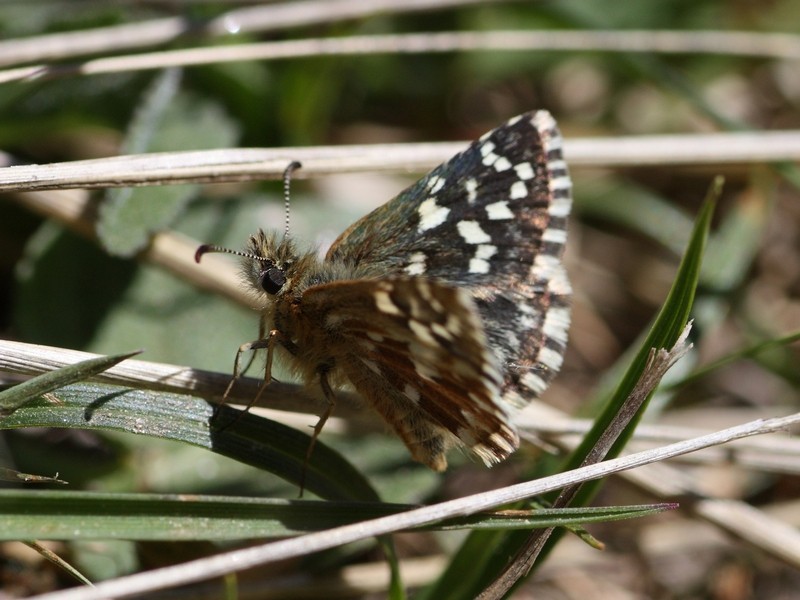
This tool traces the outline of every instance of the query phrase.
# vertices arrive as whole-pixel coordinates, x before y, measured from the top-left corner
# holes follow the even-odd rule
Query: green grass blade
[[[636,385],[644,371],[651,349],[670,348],[675,344],[689,320],[697,286],[700,278],[702,261],[709,234],[714,208],[722,187],[722,178],[716,178],[698,217],[672,287],[646,338],[614,392],[605,403],[605,408],[595,421],[593,426],[563,466],[561,470],[569,470],[578,467],[614,418]],[[646,402],[636,418],[630,423],[612,449],[607,458],[618,456],[632,434],[641,415],[647,407]]]
[[[0,411],[11,411],[42,395],[85,379],[109,369],[121,362],[140,353],[139,351],[111,356],[103,356],[83,361],[42,374],[0,392]]]
[[[646,364],[651,348],[669,348],[673,346],[688,321],[700,273],[703,254],[708,239],[714,208],[723,182],[718,178],[714,183],[698,217],[672,287],[646,339],[613,393],[605,403],[605,408],[596,420],[594,426],[559,470],[566,470],[578,467],[613,419],[637,382]],[[421,599],[457,599],[477,596],[504,568],[509,557],[513,556],[529,537],[529,532],[522,531],[510,533],[475,531],[467,539],[452,559],[447,569],[440,579],[417,597]],[[585,506],[599,489],[600,482],[592,482],[583,486],[573,502],[573,506]],[[630,423],[611,450],[607,458],[618,455],[638,423],[638,416]],[[550,539],[544,554],[552,547],[561,530],[557,530]]]
[[[135,433],[184,442],[210,450],[272,473],[299,486],[305,468],[306,489],[326,499],[379,501],[378,495],[359,471],[332,449],[318,442],[307,465],[305,458],[310,438],[306,433],[250,413],[245,414],[226,406],[220,409],[217,419],[212,419],[215,408],[204,400],[187,396],[98,384],[81,383],[61,389],[57,395],[58,402],[39,399],[28,403],[0,421],[0,429],[27,427],[44,427],[94,429]],[[60,470],[55,463],[53,471]]]
[[[297,500],[228,496],[83,492],[64,491],[0,490],[0,516],[4,525],[0,533],[0,541],[29,539],[70,540],[113,539],[143,541],[181,541],[262,539],[290,537],[399,513],[416,508],[412,505],[337,501]],[[557,526],[572,527],[588,523],[604,522],[646,516],[672,508],[669,504],[568,509],[542,509],[492,512],[451,519],[423,528],[427,530],[455,530],[460,529],[513,530]]]

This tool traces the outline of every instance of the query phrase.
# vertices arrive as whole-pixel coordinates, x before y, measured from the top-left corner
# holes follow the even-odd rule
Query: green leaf
[[[157,79],[146,93],[144,102],[130,126],[125,146],[128,153],[210,149],[233,145],[239,134],[237,126],[216,103],[178,90],[179,70],[167,70]],[[195,185],[168,185],[136,188],[109,189],[100,210],[97,232],[102,245],[113,256],[131,257],[146,246],[152,234],[170,226],[199,188]]]
[[[37,539],[60,540],[114,539],[144,541],[237,540],[293,536],[372,518],[382,517],[412,508],[408,506],[376,503],[337,502],[220,496],[46,491],[0,490],[0,512],[4,525],[0,534],[1,540]]]
[[[46,223],[31,239],[17,271],[17,289],[13,325],[20,338],[29,342],[69,348],[78,348],[100,354],[114,354],[121,348],[146,348],[148,360],[190,365],[204,369],[231,372],[236,348],[257,334],[257,313],[214,295],[202,292],[158,268],[108,256],[93,244],[51,223]],[[256,195],[244,197],[236,211],[231,203],[198,203],[190,207],[182,219],[182,233],[233,247],[239,247],[258,219],[257,214],[270,199]]]
[[[711,222],[717,198],[721,192],[722,178],[716,178],[697,219],[689,242],[670,291],[646,338],[615,391],[606,401],[604,410],[595,421],[592,428],[562,467],[563,471],[578,467],[625,402],[643,373],[652,349],[668,349],[673,347],[689,320],[700,275],[704,251],[708,240]],[[632,434],[648,403],[645,403],[637,418],[632,421],[606,458],[618,456]],[[584,490],[600,485],[596,483],[585,486]]]
[[[0,429],[27,427],[43,427],[93,429],[129,432],[178,441],[201,447],[267,471],[298,485],[305,474],[305,489],[323,498],[351,500],[378,501],[378,495],[359,471],[337,453],[322,443],[317,443],[310,461],[306,462],[306,454],[310,439],[308,435],[292,428],[250,413],[244,414],[228,406],[221,407],[213,421],[214,407],[205,401],[193,397],[97,384],[81,383],[64,388],[57,393],[58,403],[41,399],[28,403],[0,421]]]

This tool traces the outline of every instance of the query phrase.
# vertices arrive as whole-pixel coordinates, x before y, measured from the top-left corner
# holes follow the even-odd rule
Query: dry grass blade
[[[777,473],[800,474],[800,440],[793,438],[779,437],[765,437],[739,441],[719,450],[711,449],[684,457],[680,460],[693,464],[710,464],[731,463],[747,468],[760,469]],[[528,432],[522,434],[533,443],[545,441],[560,447],[570,447],[568,440],[584,434],[592,427],[589,421],[555,417],[547,419],[540,418],[520,420],[520,425]],[[638,426],[630,445],[631,448],[643,449],[657,443],[670,443],[683,439],[704,435],[712,431],[704,428],[645,423]]]
[[[794,59],[800,58],[800,37],[789,34],[769,34],[715,31],[695,32],[665,31],[518,31],[454,32],[305,39],[221,47],[209,47],[87,60],[79,64],[53,67],[44,64],[0,71],[0,82],[81,75],[92,75],[164,68],[168,66],[191,66],[255,60],[271,60],[329,55],[350,55],[484,51],[530,51],[555,50],[625,52],[671,54],[704,53]],[[5,47],[7,58],[3,60],[0,46],[0,64],[13,64],[21,59],[30,60],[37,55],[34,41],[17,42],[18,48],[13,45]],[[153,24],[153,37],[178,35],[183,24],[180,20],[170,19]],[[212,31],[217,23],[229,30],[246,27],[240,17],[224,17],[208,25]],[[120,47],[130,47],[135,37],[145,26],[126,26],[120,42]],[[85,50],[97,51],[105,44],[113,46],[115,42],[102,31]],[[62,47],[74,42],[71,35],[65,34],[65,39],[52,40],[54,45]],[[432,3],[418,0],[417,4],[429,8]]]
[[[0,192],[21,192],[70,188],[104,188],[172,184],[280,179],[288,163],[296,160],[302,162],[303,167],[294,178],[308,178],[323,175],[353,172],[424,172],[464,148],[466,142],[442,143],[304,147],[231,149],[134,155],[73,162],[6,167],[0,171]],[[565,151],[572,166],[623,167],[654,165],[748,164],[800,160],[800,131],[778,131],[598,138],[572,138],[565,142]]]
[[[208,36],[228,36],[235,33],[280,31],[290,27],[336,22],[347,19],[363,18],[376,13],[397,13],[421,11],[474,4],[486,0],[376,0],[366,3],[355,0],[308,0],[301,2],[276,3],[272,5],[240,8],[225,12],[200,26],[195,22],[183,17],[172,17],[74,32],[57,33],[18,39],[10,39],[0,42],[0,66],[52,59],[60,60],[98,53],[111,53],[130,48],[138,48],[164,44],[189,34]]]
[[[211,372],[188,367],[128,359],[122,363],[90,379],[94,381],[137,388],[191,395],[218,401],[222,396],[230,381],[230,374]],[[0,372],[29,376],[45,373],[77,362],[100,357],[95,354],[72,350],[5,340],[0,340]],[[264,391],[260,405],[269,408],[317,414],[327,406],[320,398],[304,392],[302,386],[275,381]],[[229,397],[230,401],[248,404],[262,384],[261,380],[252,378],[241,378]],[[336,416],[344,417],[361,412],[358,408],[359,404],[353,395],[342,393]]]

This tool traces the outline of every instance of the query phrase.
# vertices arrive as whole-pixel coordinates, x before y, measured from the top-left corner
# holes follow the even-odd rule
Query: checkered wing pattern
[[[552,117],[545,110],[521,115],[491,131],[386,204],[361,219],[341,235],[328,252],[327,260],[361,265],[370,277],[400,276],[419,277],[463,288],[471,295],[481,318],[484,334],[502,372],[501,400],[517,407],[541,393],[561,366],[569,322],[570,287],[561,260],[566,237],[566,222],[571,206],[571,183],[563,157],[561,137]]]

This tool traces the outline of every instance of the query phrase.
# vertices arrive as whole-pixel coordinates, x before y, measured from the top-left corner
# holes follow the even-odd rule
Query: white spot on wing
[[[560,259],[557,257],[545,254],[538,254],[535,259],[531,270],[532,278],[549,281],[553,280],[558,273],[558,272],[563,270]]]
[[[506,201],[500,201],[490,204],[485,207],[489,220],[500,220],[513,219],[514,215],[511,210],[510,210]],[[516,182],[512,188],[512,192],[511,197],[514,198],[513,192],[516,185],[520,184],[525,187],[524,183],[520,182]],[[527,190],[524,191],[527,195]]]
[[[528,197],[528,189],[526,185],[523,181],[517,181],[510,187],[509,197],[512,199],[520,199]]]
[[[505,171],[512,168],[512,166],[510,162],[507,158],[503,156],[499,156],[494,163],[494,168],[495,166],[496,171],[500,172]]]
[[[425,325],[415,319],[411,319],[408,323],[409,327],[417,338],[427,344],[433,346],[437,345],[437,342],[430,329]]]
[[[439,323],[434,322],[431,326],[432,331],[438,336],[447,340],[453,340],[453,336],[451,332],[444,326]]]
[[[570,311],[565,307],[551,307],[546,314],[542,328],[542,330],[545,336],[565,345],[567,341],[567,333],[570,321]]]
[[[489,262],[483,259],[475,257],[470,259],[469,268],[469,273],[482,274],[486,274],[490,272],[490,266]]]
[[[469,244],[483,244],[491,242],[491,237],[483,231],[477,221],[459,221],[456,226],[461,237]]]
[[[518,325],[517,330],[528,330],[538,328],[540,325],[540,319],[541,315],[539,311],[538,311],[528,304],[521,303],[516,306],[519,313]]]
[[[470,260],[469,267],[469,273],[476,273],[485,274],[490,272],[490,263],[487,261],[497,253],[497,247],[489,244],[482,244],[477,246],[475,256]]]
[[[488,166],[486,167],[493,165],[500,157],[496,154],[492,152],[488,152],[490,153],[485,154],[482,160],[483,165]]]
[[[418,390],[410,384],[406,384],[403,390],[403,394],[410,400],[415,403],[415,404],[419,402],[420,398],[420,394]]]
[[[478,183],[476,179],[473,178],[466,180],[464,186],[467,193],[467,200],[469,204],[474,203],[477,197],[477,191]]]
[[[421,232],[431,229],[440,225],[447,219],[450,209],[446,207],[439,206],[434,197],[430,197],[421,203],[418,208],[419,220],[420,218],[418,229]]]
[[[515,170],[519,179],[524,180],[530,180],[534,178],[535,174],[531,164],[527,162],[523,163],[520,163],[514,166],[514,170]]]
[[[433,177],[428,183],[428,188],[432,194],[436,194],[441,190],[444,185],[446,180],[441,177]]]
[[[547,387],[547,383],[539,376],[532,372],[528,372],[523,374],[520,381],[537,395],[541,394]]]
[[[425,273],[426,269],[426,255],[421,252],[414,252],[409,259],[409,264],[405,268],[405,272],[410,275],[421,275]]]
[[[551,181],[549,186],[551,190],[571,190],[572,186],[571,180],[568,177],[562,176],[551,180]]]
[[[542,237],[542,241],[548,242],[562,244],[566,243],[567,233],[565,229],[552,228],[548,228],[543,232]]]
[[[555,372],[559,370],[563,362],[563,358],[562,354],[547,347],[542,347],[537,358],[538,362]]]
[[[377,290],[374,296],[375,298],[376,306],[380,312],[393,315],[401,315],[402,313],[392,301],[387,290]]]
[[[556,217],[566,217],[569,215],[571,207],[571,202],[570,198],[556,198],[552,200],[549,210],[550,215]]]
[[[549,279],[546,283],[547,290],[553,295],[560,296],[567,296],[571,295],[571,287],[565,269],[559,265],[558,267],[553,269],[550,273]],[[535,280],[539,276],[537,271],[534,267],[529,276]]]

